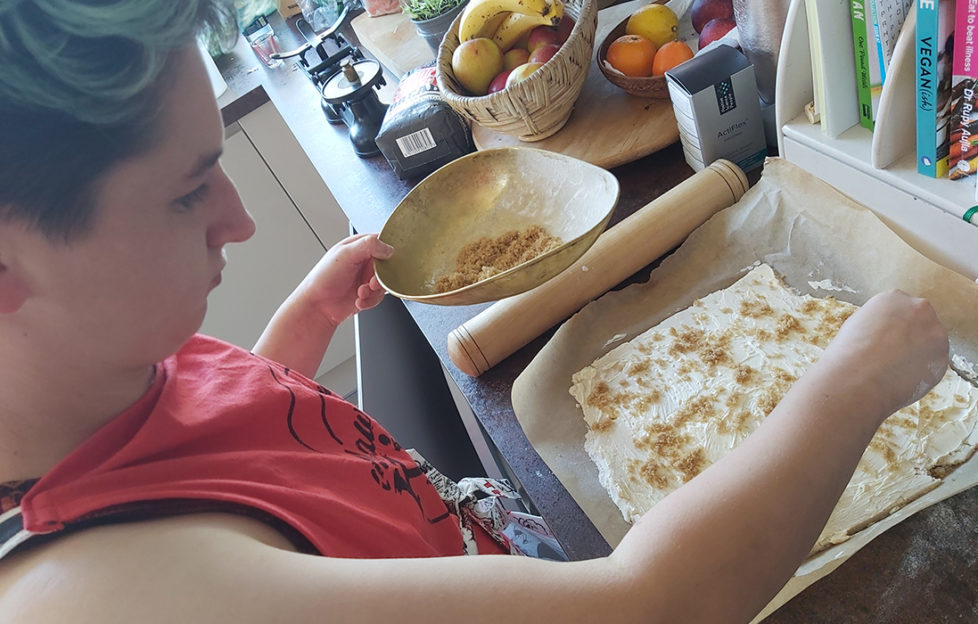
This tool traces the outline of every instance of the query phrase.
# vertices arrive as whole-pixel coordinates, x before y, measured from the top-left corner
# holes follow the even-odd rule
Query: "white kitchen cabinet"
[[[871,209],[892,229],[923,254],[973,279],[978,276],[978,226],[964,221],[961,216],[975,203],[974,177],[968,183],[932,178],[917,173],[914,138],[913,22],[908,22],[894,55],[884,88],[875,133],[856,125],[835,138],[828,137],[817,124],[810,124],[803,107],[813,99],[812,64],[804,0],[791,0],[778,61],[775,110],[780,154],[786,159],[802,167]]]
[[[256,222],[256,234],[247,242],[227,245],[228,264],[223,273],[222,284],[210,294],[207,313],[201,331],[245,348],[253,347],[272,314],[329,247],[348,235],[348,222],[336,202],[272,104],[266,103],[227,128],[222,165],[236,185],[246,207]],[[317,374],[319,382],[344,397],[356,392],[356,371],[354,325],[351,319],[341,325],[331,343]]]

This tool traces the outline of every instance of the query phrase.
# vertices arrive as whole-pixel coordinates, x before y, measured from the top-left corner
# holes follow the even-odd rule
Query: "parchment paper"
[[[761,180],[736,204],[718,213],[690,235],[680,248],[653,271],[649,281],[603,295],[566,321],[515,382],[512,393],[513,408],[530,442],[608,542],[615,547],[629,527],[598,481],[596,469],[583,447],[586,428],[580,409],[568,391],[573,374],[622,342],[627,341],[708,293],[729,286],[758,262],[768,262],[795,290],[816,296],[831,296],[860,305],[877,292],[895,287],[930,300],[950,333],[952,352],[978,363],[978,286],[969,279],[924,257],[883,224],[872,212],[811,175],[782,159],[767,159]],[[758,621],[840,564],[879,534],[911,514],[978,483],[978,453],[933,490],[896,513],[805,562],[781,592],[754,621]]]

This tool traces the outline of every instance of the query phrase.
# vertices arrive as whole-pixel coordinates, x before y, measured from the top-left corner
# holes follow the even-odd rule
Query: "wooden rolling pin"
[[[605,292],[678,245],[696,228],[716,213],[738,201],[749,187],[743,171],[730,161],[718,160],[673,188],[600,235],[594,244],[570,267],[553,278],[531,290],[499,301],[451,332],[448,337],[448,354],[459,369],[470,376],[476,377],[498,363],[557,323],[567,318],[591,300]]]

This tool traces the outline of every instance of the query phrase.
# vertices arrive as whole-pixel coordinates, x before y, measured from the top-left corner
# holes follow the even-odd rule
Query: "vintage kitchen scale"
[[[349,7],[345,6],[333,25],[319,34],[307,34],[306,30],[312,30],[302,17],[296,21],[296,26],[306,39],[306,43],[294,50],[273,54],[272,58],[283,59],[296,58],[298,66],[321,93],[321,105],[328,122],[334,124],[344,123],[349,129],[350,139],[356,154],[363,158],[375,156],[381,153],[375,141],[388,106],[380,102],[377,91],[386,84],[380,64],[375,61],[366,59],[361,51],[347,41],[339,31],[349,16]],[[331,42],[334,52],[327,51],[327,42]]]

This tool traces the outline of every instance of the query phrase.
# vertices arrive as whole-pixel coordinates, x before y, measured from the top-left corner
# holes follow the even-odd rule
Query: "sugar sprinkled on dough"
[[[830,297],[812,298],[790,291],[767,265],[761,265],[731,287],[704,297],[631,341],[623,343],[574,375],[571,393],[582,407],[587,428],[584,447],[598,467],[598,478],[627,521],[633,521],[672,490],[685,483],[746,438],[775,407],[805,369],[815,360],[856,307]],[[882,424],[816,545],[815,551],[839,542],[936,486],[936,482],[973,454],[978,440],[978,390],[950,371],[941,383],[920,401],[890,417]]]

